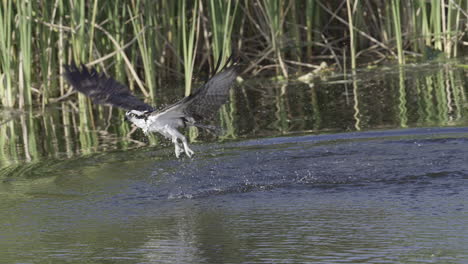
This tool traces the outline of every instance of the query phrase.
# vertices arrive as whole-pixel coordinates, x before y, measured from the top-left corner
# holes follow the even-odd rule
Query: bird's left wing
[[[127,87],[110,77],[107,77],[104,73],[100,74],[94,69],[89,70],[84,66],[79,68],[74,64],[64,66],[65,70],[64,76],[74,89],[84,94],[92,99],[96,104],[108,104],[128,110],[149,111],[154,111],[154,108],[134,96]]]

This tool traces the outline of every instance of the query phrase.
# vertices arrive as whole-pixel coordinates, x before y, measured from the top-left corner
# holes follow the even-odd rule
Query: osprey
[[[189,147],[186,137],[177,130],[181,127],[193,126],[208,129],[213,129],[213,127],[207,125],[203,125],[201,122],[211,118],[223,104],[227,102],[230,88],[238,75],[238,65],[231,66],[214,75],[202,86],[190,95],[167,107],[159,111],[132,95],[128,88],[114,79],[105,75],[104,73],[99,74],[94,68],[89,69],[83,65],[79,69],[74,63],[64,66],[65,70],[64,76],[73,88],[91,98],[95,103],[112,105],[127,110],[126,115],[126,119],[142,129],[145,133],[156,132],[171,140],[175,146],[175,154],[177,158],[184,152],[190,158],[194,153]],[[182,144],[182,149],[179,140]]]

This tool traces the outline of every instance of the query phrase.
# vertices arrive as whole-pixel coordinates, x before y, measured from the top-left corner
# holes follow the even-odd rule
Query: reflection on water
[[[5,263],[55,262],[88,263],[276,263],[280,262],[343,263],[461,263],[468,258],[466,227],[468,223],[466,216],[468,167],[468,128],[418,129],[262,139],[236,142],[220,145],[199,147],[202,153],[215,152],[191,160],[153,159],[160,151],[141,150],[115,152],[90,156],[26,170],[22,174],[4,178],[0,186],[2,217],[0,221],[0,256]]]
[[[272,136],[296,133],[365,130],[379,128],[429,127],[438,126],[462,126],[467,124],[467,71],[452,64],[435,64],[423,66],[409,66],[405,68],[392,68],[361,72],[354,76],[341,76],[331,77],[326,81],[319,80],[309,84],[298,83],[282,84],[270,82],[247,82],[231,94],[231,102],[220,110],[219,120],[214,124],[220,124],[224,132],[218,139],[234,139],[238,138]],[[0,132],[0,167],[6,166],[24,161],[36,161],[44,157],[66,158],[116,149],[133,149],[150,144],[160,146],[166,142],[155,136],[148,138],[140,131],[134,131],[124,120],[122,111],[105,107],[97,107],[81,112],[70,101],[50,106],[45,113],[35,111],[26,113],[21,113],[6,109],[2,110]],[[192,141],[196,141],[197,135],[204,140],[215,140],[214,136],[204,133],[190,133]],[[178,95],[169,95],[167,103],[171,103]],[[86,114],[93,111],[92,117]]]
[[[432,65],[425,67],[381,70],[378,75],[372,72],[363,72],[348,80],[318,81],[312,84],[278,85],[252,82],[241,86],[232,96],[231,102],[221,112],[219,121],[226,133],[217,139],[211,135],[199,134],[204,142],[193,145],[197,155],[194,159],[175,159],[170,144],[156,137],[147,140],[139,131],[134,132],[116,111],[111,115],[106,108],[97,108],[85,127],[71,104],[55,105],[47,113],[3,111],[0,129],[0,212],[0,263],[425,263],[464,263],[468,261],[467,205],[468,155],[467,76],[463,70],[446,65]]]

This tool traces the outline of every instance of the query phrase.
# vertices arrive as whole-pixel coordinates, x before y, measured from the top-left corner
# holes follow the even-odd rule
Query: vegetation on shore
[[[309,0],[298,1],[290,0],[186,0],[124,0],[106,1],[92,0],[48,1],[26,0],[4,0],[0,4],[0,100],[3,107],[22,108],[28,105],[45,105],[67,98],[71,91],[60,76],[63,70],[61,65],[74,61],[96,66],[137,90],[150,100],[158,100],[157,88],[168,80],[181,79],[185,84],[185,94],[190,92],[193,77],[205,75],[218,59],[223,61],[234,51],[247,65],[246,70],[249,74],[274,73],[288,78],[292,74],[305,73],[317,68],[323,61],[340,71],[366,64],[375,64],[385,60],[396,60],[401,64],[421,57],[430,58],[435,54],[447,57],[458,57],[468,49],[468,0],[425,0],[405,1],[335,0],[331,1]],[[79,108],[85,107],[87,100],[79,99]]]

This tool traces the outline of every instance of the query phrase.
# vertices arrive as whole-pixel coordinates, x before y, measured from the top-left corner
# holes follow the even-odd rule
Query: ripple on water
[[[0,247],[16,253],[29,249],[28,254],[35,254],[37,260],[87,260],[81,262],[112,261],[150,263],[221,263],[220,255],[232,262],[389,263],[455,263],[459,259],[466,259],[466,207],[468,168],[467,129],[408,131],[391,131],[283,138],[238,142],[210,147],[198,146],[196,158],[176,160],[165,152],[146,150],[116,152],[49,164],[42,176],[40,163],[20,174],[3,175],[0,187],[2,219]],[[21,199],[7,198],[2,194],[21,195]]]

